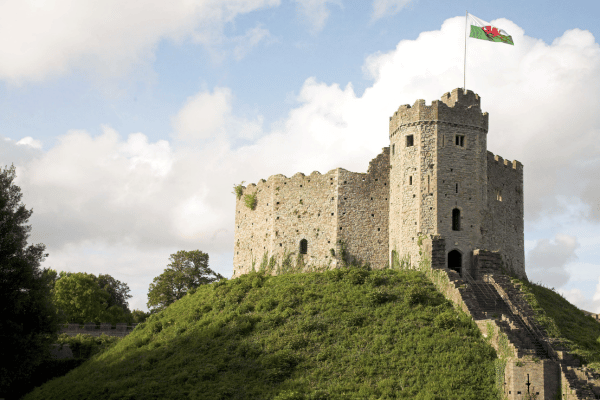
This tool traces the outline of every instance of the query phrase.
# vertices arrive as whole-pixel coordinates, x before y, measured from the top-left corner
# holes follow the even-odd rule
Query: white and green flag
[[[512,38],[507,32],[501,29],[470,14],[468,14],[468,21],[470,25],[470,33],[469,37],[496,42],[500,42],[509,44],[514,45]]]

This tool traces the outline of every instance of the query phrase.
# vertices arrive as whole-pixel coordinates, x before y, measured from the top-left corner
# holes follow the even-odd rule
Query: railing
[[[497,292],[505,303],[509,308],[514,315],[523,321],[522,325],[523,325],[527,332],[537,340],[548,354],[551,359],[558,360],[559,358],[558,353],[554,350],[552,346],[546,339],[546,335],[534,324],[530,321],[528,317],[523,317],[520,311],[513,303],[508,296],[501,287],[499,288],[503,290],[497,290]],[[495,286],[493,287],[497,287],[500,285],[494,281],[490,282],[490,283]],[[488,281],[489,283],[489,277],[487,277]]]
[[[471,277],[471,275],[466,271],[462,271],[462,274],[465,279],[470,285],[474,287],[478,287],[489,299],[493,300],[494,304],[494,309],[497,309],[498,304],[497,303],[497,297],[491,290],[487,285],[481,285]]]

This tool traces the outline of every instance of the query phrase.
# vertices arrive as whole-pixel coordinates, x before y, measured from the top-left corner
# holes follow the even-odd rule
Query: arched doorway
[[[453,270],[461,274],[462,260],[462,255],[458,250],[454,250],[448,253],[448,268]]]

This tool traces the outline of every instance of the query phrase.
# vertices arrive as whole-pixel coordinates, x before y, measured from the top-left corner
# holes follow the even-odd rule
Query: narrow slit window
[[[455,138],[455,143],[457,146],[464,147],[464,135],[456,135]]]
[[[456,183],[455,188],[455,192],[458,193],[458,183]]]
[[[456,208],[452,210],[452,230],[455,231],[460,231],[460,210]]]
[[[410,147],[413,146],[414,142],[414,137],[413,135],[410,135],[406,136],[406,147]]]
[[[428,174],[427,179],[427,193],[430,193],[430,177]]]
[[[409,176],[409,185],[412,185],[412,176]]]
[[[396,154],[395,153],[395,144],[392,144],[392,155]]]

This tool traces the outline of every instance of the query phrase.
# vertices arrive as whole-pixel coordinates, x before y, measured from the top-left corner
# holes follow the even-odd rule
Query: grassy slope
[[[565,299],[558,293],[541,285],[519,281],[529,303],[536,312],[538,321],[545,327],[550,337],[564,339],[568,344],[572,353],[578,357],[582,362],[600,371],[600,327],[600,323],[591,317],[586,315],[580,310]]]
[[[273,277],[254,273],[203,287],[156,315],[114,346],[63,377],[51,381],[30,393],[25,399],[179,399],[183,398],[218,399],[496,399],[494,360],[495,352],[483,339],[474,323],[464,314],[458,314],[422,273],[414,271],[369,271],[354,268],[321,273],[291,274]]]

